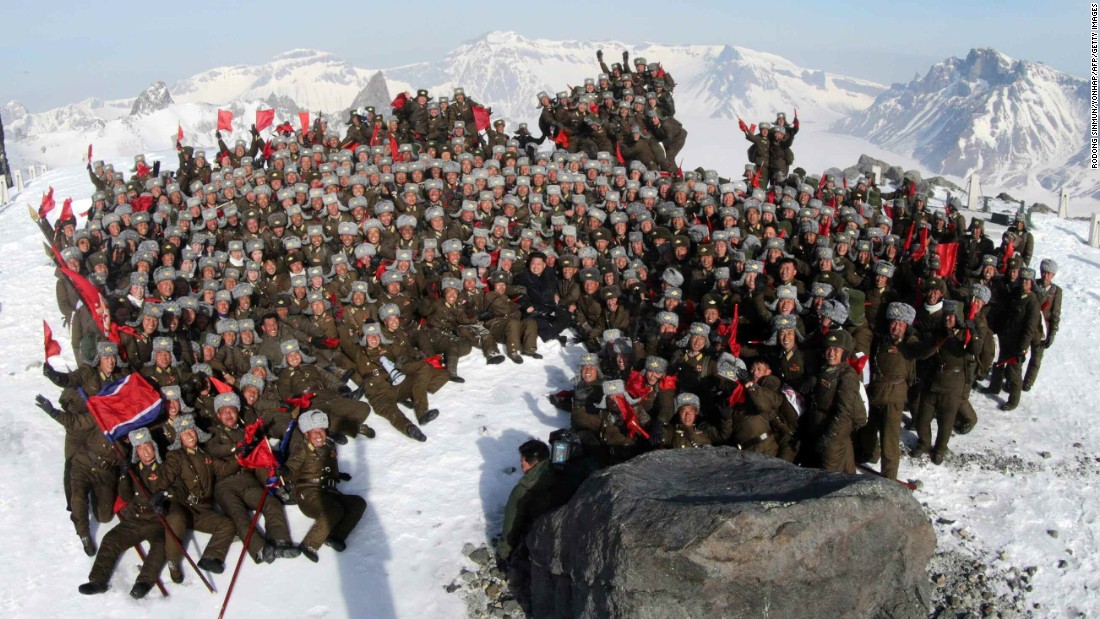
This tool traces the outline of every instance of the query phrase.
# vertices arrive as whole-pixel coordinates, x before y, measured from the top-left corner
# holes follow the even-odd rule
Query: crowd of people
[[[84,227],[72,216],[56,222],[53,241],[59,257],[57,299],[82,367],[65,373],[45,364],[44,374],[62,390],[59,405],[40,395],[37,405],[65,427],[65,498],[84,551],[96,559],[82,594],[104,592],[121,551],[143,540],[151,544],[131,595],[146,596],[166,563],[174,583],[184,579],[180,540],[192,529],[211,534],[197,568],[220,574],[233,539],[249,539],[247,551],[257,563],[304,555],[315,562],[322,544],[341,552],[367,503],[337,488],[342,479],[334,445],[376,434],[367,422],[372,411],[412,440],[427,441],[423,428],[440,414],[429,400],[450,382],[462,382],[461,359],[476,348],[489,364],[540,359],[540,341],[585,346],[574,387],[551,398],[570,415],[573,446],[608,465],[652,449],[729,445],[803,465],[855,474],[858,464],[880,462],[882,476],[897,478],[905,410],[918,434],[909,456],[943,463],[952,433],[968,433],[978,421],[969,400],[974,384],[990,375],[989,393],[1009,392],[1002,409],[1012,410],[1036,379],[1044,352],[1057,333],[1061,299],[1053,260],[1032,267],[1033,241],[1022,216],[994,244],[980,219],[967,220],[951,205],[932,209],[914,181],[885,192],[870,178],[813,177],[793,164],[798,118],[741,127],[749,144],[748,163],[738,177],[722,178],[715,170],[683,170],[678,155],[688,135],[675,116],[674,79],[661,65],[638,57],[608,66],[600,53],[600,75],[554,97],[539,92],[538,137],[523,123],[509,136],[501,119],[484,128],[481,106],[456,87],[448,98],[423,90],[396,99],[389,115],[370,108],[351,112],[344,134],[318,117],[309,131],[281,126],[269,141],[258,130],[212,153],[180,143],[177,169],[165,171],[138,155],[129,176],[99,161],[88,164],[95,195]],[[112,444],[87,412],[86,399],[131,373],[144,377],[163,398],[163,416]],[[514,559],[530,520],[549,503],[525,490],[547,486],[549,448],[527,443],[522,454],[526,481],[509,502],[500,556]],[[248,456],[263,442],[276,445],[281,465],[274,471],[247,467]],[[300,543],[292,540],[284,509],[293,504],[315,522]],[[109,316],[100,316],[65,271],[79,273],[101,293]],[[98,549],[88,524],[113,520],[117,497],[126,503]],[[254,510],[262,510],[264,531],[248,535]]]

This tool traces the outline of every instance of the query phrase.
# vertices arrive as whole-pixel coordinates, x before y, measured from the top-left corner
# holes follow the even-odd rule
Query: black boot
[[[220,574],[224,572],[224,563],[222,560],[206,557],[198,561],[197,566],[201,569],[206,570],[214,574]]]
[[[277,554],[275,546],[269,542],[263,548],[261,552],[261,557],[264,562],[269,564],[274,562],[277,558]]]
[[[487,357],[487,364],[492,365],[503,363],[504,359],[504,355],[503,355],[498,352]]]
[[[319,560],[316,550],[310,548],[303,543],[298,546],[301,554],[311,561],[317,563]]]
[[[343,434],[338,432],[332,432],[327,436],[335,443],[339,445],[347,445],[348,441],[347,437]]]
[[[406,435],[411,438],[420,442],[425,442],[427,439],[423,433],[418,426],[414,425],[409,425],[406,431]]]
[[[518,353],[513,351],[508,353],[508,358],[512,361],[517,364],[522,364],[524,360],[523,360],[522,356]]]
[[[343,552],[346,548],[346,543],[342,540],[336,539],[338,538],[328,537],[324,543],[328,546],[332,548],[337,552]]]
[[[87,556],[92,557],[96,556],[96,546],[94,541],[90,536],[86,535],[81,535],[80,539],[83,549]]]
[[[461,377],[456,374],[449,376],[449,381],[457,383],[465,383],[465,379]]]
[[[170,577],[173,583],[180,584],[184,580],[181,568],[179,562],[168,562],[168,569]]]
[[[542,355],[536,352],[532,351],[533,352],[526,352],[520,353],[524,356],[525,356],[538,360],[538,359],[542,359],[544,357]]]
[[[78,591],[82,594],[89,595],[99,594],[108,591],[108,584],[99,582],[90,581],[79,586]]]
[[[130,591],[130,596],[135,599],[143,599],[151,589],[153,585],[151,583],[139,582],[141,581],[135,583]]]
[[[360,434],[364,436],[369,439],[375,438],[376,434],[375,430],[365,423],[363,423],[359,429]]]
[[[417,420],[420,425],[426,425],[435,419],[439,416],[439,411],[436,409],[428,409],[422,416],[418,416]]]

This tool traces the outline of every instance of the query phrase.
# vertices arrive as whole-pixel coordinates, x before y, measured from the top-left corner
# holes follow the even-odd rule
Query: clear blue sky
[[[1081,77],[1087,76],[1089,15],[1087,2],[976,2],[936,0],[889,2],[686,2],[639,0],[611,3],[558,1],[550,3],[458,1],[444,4],[395,2],[368,3],[271,0],[256,4],[232,0],[184,2],[53,1],[3,0],[5,27],[0,40],[0,103],[17,98],[35,112],[89,97],[114,98],[133,97],[156,79],[169,83],[216,66],[260,63],[289,48],[308,47],[331,52],[362,68],[379,68],[437,59],[461,42],[491,30],[513,30],[530,37],[681,44],[732,44],[782,55],[800,65],[889,83],[906,81],[947,56],[964,56],[972,47],[993,47],[1013,57],[1040,61]]]

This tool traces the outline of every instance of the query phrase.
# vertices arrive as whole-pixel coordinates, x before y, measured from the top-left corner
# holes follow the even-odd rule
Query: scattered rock
[[[1047,530],[1047,534],[1051,537],[1055,539],[1059,538],[1059,533],[1058,531],[1054,529],[1049,529],[1051,530]]]
[[[1062,559],[1057,562],[1057,567],[1063,569],[1069,566],[1068,560]]]
[[[480,566],[486,566],[490,563],[491,555],[488,548],[483,547],[475,550],[468,555],[470,559]]]
[[[1042,458],[1047,459],[1051,458],[1051,453],[1048,451],[1043,451],[1039,452],[1039,454]]]
[[[475,545],[471,543],[465,543],[462,549],[463,556],[469,557],[476,549]]]

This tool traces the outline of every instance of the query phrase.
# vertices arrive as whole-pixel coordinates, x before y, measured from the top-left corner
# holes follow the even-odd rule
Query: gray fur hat
[[[217,394],[214,399],[214,410],[216,414],[221,408],[228,406],[240,410],[241,406],[240,398],[236,393],[230,392]]]
[[[128,435],[129,441],[133,449],[131,459],[132,462],[137,463],[139,459],[136,449],[139,446],[145,444],[152,444],[155,454],[155,461],[158,463],[162,462],[159,450],[157,443],[153,440],[151,432],[148,428],[142,427],[130,431]]]
[[[312,409],[301,413],[298,417],[298,427],[302,434],[307,434],[310,430],[322,429],[327,430],[329,423],[328,415],[319,409]]]
[[[1058,270],[1058,265],[1056,261],[1052,259],[1043,259],[1040,263],[1040,273],[1048,273],[1057,274]]]
[[[662,281],[667,283],[673,287],[680,287],[684,282],[684,277],[676,267],[669,267],[662,273],[661,277]]]
[[[645,371],[652,371],[663,375],[667,373],[668,361],[661,357],[651,355],[646,358],[644,366]]]
[[[901,321],[911,326],[916,317],[916,310],[911,306],[902,302],[891,302],[887,308],[886,317],[889,321]]]
[[[847,305],[838,300],[825,300],[819,311],[820,316],[824,318],[829,318],[832,323],[838,326],[843,325],[848,318],[849,312]]]
[[[176,432],[176,437],[169,447],[169,450],[177,450],[182,447],[181,438],[182,433],[188,430],[195,430],[199,443],[204,443],[210,439],[211,435],[200,428],[196,423],[193,415],[187,414],[182,414],[170,422]]]
[[[698,396],[694,394],[685,392],[677,395],[674,402],[674,407],[677,412],[684,406],[692,406],[698,411],[700,408],[700,401]]]
[[[983,301],[983,303],[988,304],[991,298],[991,290],[987,287],[981,284],[975,284],[971,286],[970,294],[972,298]]]
[[[732,381],[736,381],[747,375],[747,368],[745,362],[741,359],[736,357],[730,353],[726,352],[719,357],[717,365],[717,374],[721,377]]]

